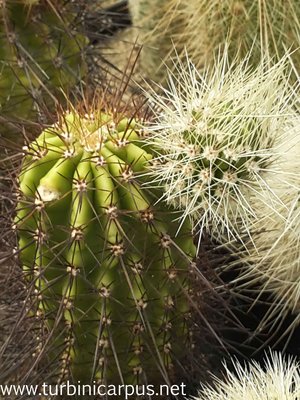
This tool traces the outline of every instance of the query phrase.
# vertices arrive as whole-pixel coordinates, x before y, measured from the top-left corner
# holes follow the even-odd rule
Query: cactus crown
[[[105,157],[110,150],[115,149],[122,153],[132,141],[140,139],[136,129],[134,131],[135,121],[133,118],[130,122],[126,117],[122,119],[118,116],[95,110],[91,112],[81,115],[74,109],[62,115],[59,121],[44,131],[40,136],[33,149],[30,150],[34,152],[34,159],[43,158],[48,151],[49,144],[54,141],[64,150],[60,156],[66,160],[85,153],[88,158],[97,165],[106,165]],[[119,165],[122,166],[120,172],[124,181],[129,181],[135,168],[140,168],[152,156],[141,150],[140,154],[132,154],[132,164],[127,164],[122,160],[118,160]],[[47,201],[47,195],[55,197],[55,194],[45,190],[45,192],[40,185],[39,195],[43,201]]]
[[[164,95],[150,94],[152,102],[155,106],[156,117],[149,129],[153,133],[148,140],[157,151],[157,156],[153,163],[151,185],[164,188],[164,197],[167,202],[184,211],[183,219],[191,217],[198,226],[200,233],[207,228],[218,240],[225,234],[230,240],[242,237],[242,233],[247,232],[253,221],[257,218],[255,208],[252,207],[251,199],[254,195],[269,212],[274,211],[283,202],[277,197],[283,180],[279,169],[275,166],[279,150],[279,143],[283,141],[289,127],[286,122],[288,115],[292,115],[291,95],[282,78],[286,63],[282,60],[272,68],[265,68],[264,63],[252,71],[246,61],[236,65],[228,65],[226,53],[211,70],[202,76],[190,62],[186,69],[180,63],[178,79],[170,73],[169,82],[169,89],[163,89]],[[271,180],[278,182],[276,188],[263,178],[267,170],[272,176]],[[286,179],[291,182],[292,175]]]

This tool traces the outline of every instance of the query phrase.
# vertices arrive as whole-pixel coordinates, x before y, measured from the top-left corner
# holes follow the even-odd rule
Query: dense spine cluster
[[[300,183],[298,174],[300,147],[300,138],[297,119],[290,127],[290,133],[278,148],[276,160],[277,171],[282,173],[282,184],[280,189],[277,185],[277,195],[281,202],[274,212],[267,212],[252,199],[253,205],[257,210],[257,220],[249,227],[252,240],[245,239],[246,250],[237,242],[232,245],[232,251],[238,258],[226,265],[226,268],[235,268],[237,264],[242,265],[242,271],[236,283],[240,284],[251,291],[258,280],[263,282],[263,290],[271,295],[270,311],[261,322],[261,326],[269,325],[272,329],[272,322],[276,313],[284,317],[290,312],[294,315],[294,321],[291,328],[300,324],[300,282],[299,278],[300,270],[300,254],[299,193]],[[266,172],[264,176],[266,181],[272,181],[274,174],[271,170]],[[256,296],[261,296],[261,290]]]
[[[263,209],[265,213],[276,213],[284,203],[280,197],[283,190],[293,186],[293,174],[286,174],[277,161],[282,147],[282,143],[288,143],[295,133],[289,122],[293,115],[291,95],[284,79],[285,64],[283,60],[270,69],[263,63],[253,71],[246,62],[229,66],[225,54],[211,71],[202,77],[191,62],[186,70],[181,64],[177,70],[182,70],[178,79],[170,75],[169,88],[164,90],[164,95],[149,94],[157,116],[149,128],[153,134],[149,136],[148,142],[158,151],[150,174],[149,185],[163,188],[164,193],[163,197],[168,203],[184,211],[182,219],[191,218],[197,226],[201,237],[203,230],[207,230],[216,240],[242,240],[244,234],[251,238],[250,227],[258,218],[259,211]]]
[[[259,299],[264,292],[270,301],[270,309],[261,321],[259,329],[273,329],[274,322],[292,312],[294,316],[289,331],[299,324],[299,300],[300,296],[299,275],[299,178],[297,172],[299,168],[299,142],[298,119],[295,105],[297,100],[288,84],[287,70],[284,59],[271,68],[267,62],[252,70],[246,62],[230,65],[225,54],[211,71],[202,76],[190,62],[186,69],[179,63],[179,77],[169,76],[169,88],[163,90],[163,95],[152,93],[150,96],[156,116],[149,128],[151,132],[147,141],[157,152],[150,171],[146,172],[149,187],[160,187],[164,192],[162,200],[182,211],[181,221],[190,219],[199,235],[199,246],[204,232],[234,256],[217,268],[221,271],[239,271],[238,277],[231,282],[233,290],[239,295],[245,290],[252,298]]]
[[[59,381],[71,378],[83,381],[140,383],[157,379],[168,382],[177,363],[191,351],[193,346],[193,327],[189,325],[191,309],[193,260],[196,253],[188,223],[178,237],[173,212],[161,206],[154,206],[155,195],[141,188],[135,174],[144,170],[152,156],[140,146],[142,131],[137,128],[136,121],[98,110],[82,115],[73,110],[62,116],[58,123],[44,130],[36,140],[24,148],[25,156],[20,176],[20,196],[15,223],[19,239],[19,252],[26,280],[32,285],[33,312],[43,323],[47,335],[41,335],[40,349],[48,347],[46,355],[50,361]]]
[[[258,400],[263,399],[274,400],[297,400],[300,395],[300,363],[291,357],[286,357],[279,353],[272,353],[266,358],[263,366],[257,362],[253,361],[247,365],[243,365],[233,360],[234,370],[230,370],[229,366],[225,366],[225,377],[221,379],[217,377],[214,378],[214,382],[212,386],[204,386],[195,400]]]

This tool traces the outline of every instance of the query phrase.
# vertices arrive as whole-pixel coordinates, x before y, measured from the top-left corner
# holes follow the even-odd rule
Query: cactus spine
[[[49,105],[49,101],[56,102],[55,96],[62,95],[59,91],[61,87],[67,92],[78,83],[87,70],[82,54],[83,50],[87,44],[87,37],[75,31],[76,19],[72,5],[67,3],[55,10],[56,4],[46,1],[35,2],[6,0],[1,2],[0,11],[0,84],[1,91],[0,104],[1,115],[6,118],[18,116],[18,118],[32,118],[33,109],[39,112]]]
[[[222,52],[229,42],[229,54],[231,62],[237,57],[243,58],[251,51],[251,60],[255,65],[259,64],[262,55],[269,54],[270,58],[281,59],[288,49],[295,50],[299,47],[300,23],[300,6],[298,0],[292,0],[287,2],[283,0],[256,1],[242,0],[225,0],[221,2],[217,0],[208,1],[204,0],[165,0],[160,2],[158,7],[153,7],[153,2],[145,0],[132,0],[129,4],[134,25],[138,28],[140,41],[144,46],[142,65],[143,71],[157,78],[163,75],[163,70],[157,76],[157,68],[163,59],[172,70],[176,72],[176,64],[170,63],[170,53],[175,55],[174,48],[183,62],[186,52],[198,69],[214,64],[214,57],[221,47]],[[295,65],[300,66],[300,53],[298,49],[292,56]]]
[[[299,191],[300,185],[297,173],[299,166],[299,144],[298,119],[295,106],[296,99],[290,90],[287,80],[285,61],[281,61],[271,68],[264,63],[255,69],[247,68],[247,62],[228,66],[226,53],[211,71],[202,76],[191,63],[186,69],[179,63],[179,78],[170,75],[170,85],[161,95],[152,93],[151,98],[157,116],[149,129],[154,133],[147,140],[158,152],[150,172],[149,187],[161,187],[164,191],[162,198],[183,212],[182,220],[190,219],[199,232],[199,241],[204,231],[209,233],[214,240],[231,251],[234,258],[224,262],[221,270],[233,270],[241,272],[232,283],[233,290],[240,294],[244,290],[252,297],[260,298],[262,292],[266,292],[271,299],[270,309],[262,320],[259,329],[271,328],[275,318],[283,318],[289,311],[295,315],[290,330],[299,323]]]
[[[234,369],[232,372],[225,364],[225,380],[214,376],[214,384],[210,386],[203,386],[198,396],[193,399],[198,400],[238,400],[242,399],[253,400],[265,399],[288,400],[297,400],[300,395],[300,365],[294,358],[277,353],[272,353],[265,358],[264,367],[253,361],[245,366],[236,361],[233,361]]]
[[[163,63],[164,61],[170,67],[172,64],[172,55],[174,51],[172,42],[174,42],[177,52],[182,52],[184,48],[184,39],[181,39],[181,34],[178,28],[185,25],[185,16],[182,4],[178,1],[170,6],[170,1],[157,1],[153,2],[145,0],[129,0],[129,8],[132,18],[133,26],[138,29],[136,33],[138,40],[143,47],[139,61],[141,71],[147,78],[151,78],[155,80],[160,81],[165,79],[165,69]]]
[[[263,63],[253,71],[245,61],[236,65],[228,65],[226,54],[218,60],[214,69],[201,76],[191,62],[186,69],[179,63],[180,75],[178,79],[170,75],[170,87],[164,90],[164,95],[150,94],[156,117],[149,129],[153,132],[147,141],[157,149],[157,157],[150,174],[152,176],[150,185],[164,188],[164,198],[167,202],[184,211],[183,219],[191,218],[198,227],[201,235],[204,229],[219,241],[242,240],[243,235],[250,235],[249,228],[257,218],[259,209],[263,208],[266,213],[275,212],[283,204],[279,194],[288,186],[292,187],[293,175],[287,174],[276,163],[283,142],[287,143],[294,134],[288,123],[293,114],[288,87],[284,79],[285,64],[284,59],[270,69]]]
[[[163,207],[153,205],[155,196],[141,187],[135,175],[145,169],[152,157],[140,144],[142,132],[134,119],[129,120],[114,113],[94,110],[82,115],[73,109],[60,118],[59,122],[43,131],[40,136],[25,149],[26,153],[20,175],[20,198],[15,222],[19,238],[19,251],[25,277],[33,287],[36,307],[34,312],[44,323],[44,328],[50,335],[48,356],[57,367],[58,380],[69,378],[83,381],[140,383],[155,379],[168,380],[177,362],[192,349],[192,330],[188,323],[188,316],[191,311],[188,299],[190,295],[189,273],[195,253],[195,249],[188,224],[176,238],[176,224],[172,223],[175,214]],[[40,348],[46,344],[41,341]]]
[[[251,232],[252,241],[245,240],[246,250],[237,242],[232,247],[232,251],[239,256],[239,260],[230,262],[225,268],[235,268],[237,264],[243,264],[242,273],[235,284],[251,291],[258,279],[263,283],[263,290],[271,295],[270,312],[261,320],[259,328],[268,326],[276,314],[283,318],[289,313],[294,314],[294,319],[291,325],[291,329],[300,324],[300,282],[299,278],[300,268],[300,254],[299,193],[300,183],[297,171],[299,167],[300,137],[298,130],[298,123],[291,124],[289,134],[278,149],[276,163],[273,173],[271,167],[265,174],[265,181],[272,181],[275,172],[281,172],[283,184],[281,190],[277,190],[277,194],[282,203],[274,213],[268,212],[263,208],[259,209],[253,198],[253,207],[257,208],[257,220],[249,228]],[[249,283],[245,286],[245,279]]]

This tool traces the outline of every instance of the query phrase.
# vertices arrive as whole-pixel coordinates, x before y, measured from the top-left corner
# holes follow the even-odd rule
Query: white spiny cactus
[[[203,386],[195,400],[298,400],[300,395],[300,364],[294,359],[290,357],[285,357],[279,353],[272,353],[265,359],[265,363],[264,367],[253,361],[246,366],[242,365],[239,362],[233,361],[234,367],[234,373],[225,365],[225,379],[214,377],[214,386]]]
[[[157,94],[150,90],[150,97],[156,117],[148,128],[152,133],[149,137],[149,143],[157,149],[157,156],[150,173],[152,186],[165,187],[164,200],[183,211],[182,219],[192,218],[200,235],[206,230],[219,241],[246,240],[251,239],[251,227],[262,215],[275,214],[284,222],[289,208],[282,198],[282,193],[295,187],[294,182],[297,170],[287,171],[281,167],[283,158],[289,143],[296,135],[294,127],[293,93],[285,79],[286,65],[284,58],[273,67],[268,66],[267,60],[254,69],[250,67],[247,60],[234,64],[229,64],[226,53],[217,60],[214,68],[203,75],[198,72],[192,63],[187,60],[187,69],[179,62],[176,75],[169,74],[169,89],[163,89],[163,94]]]
[[[300,138],[299,123],[296,122],[294,131],[285,142],[280,149],[281,156],[277,158],[276,165],[282,176],[286,176],[286,181],[293,178],[290,182],[282,186],[281,191],[277,190],[278,195],[283,203],[272,213],[266,213],[265,207],[260,208],[253,197],[253,207],[257,207],[258,217],[250,228],[252,241],[247,241],[246,245],[247,251],[237,242],[232,245],[232,250],[238,257],[237,261],[232,261],[225,268],[234,268],[236,264],[242,265],[241,273],[233,285],[240,290],[243,286],[246,290],[256,285],[251,285],[259,280],[262,284],[259,290],[258,298],[263,291],[272,295],[270,310],[262,320],[259,328],[264,327],[274,320],[275,316],[282,318],[288,312],[292,312],[295,317],[294,321],[291,325],[291,329],[300,323],[300,206],[300,178],[298,173],[300,162],[299,158],[300,152]],[[265,181],[270,182],[273,177],[273,173],[265,173]],[[271,185],[275,187],[275,182]]]

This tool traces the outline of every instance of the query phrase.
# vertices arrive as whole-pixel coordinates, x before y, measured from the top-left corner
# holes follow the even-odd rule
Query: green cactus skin
[[[79,82],[86,72],[86,67],[83,57],[83,51],[88,42],[85,36],[75,31],[75,13],[70,4],[66,3],[64,6],[46,1],[33,2],[8,0],[1,3],[0,10],[0,115],[7,119],[16,116],[23,119],[32,118],[35,114],[57,101],[56,97],[62,95],[60,88],[67,92]]]
[[[145,169],[152,157],[140,146],[142,130],[138,129],[136,121],[104,112],[81,115],[73,110],[61,117],[59,122],[43,131],[37,139],[24,149],[26,153],[19,178],[20,196],[15,224],[18,233],[20,257],[25,278],[34,289],[35,307],[31,313],[43,321],[48,340],[41,339],[36,354],[48,344],[49,348],[46,354],[58,381],[73,380],[131,384],[151,382],[157,379],[169,382],[175,364],[192,351],[193,331],[189,326],[188,319],[191,312],[190,300],[192,287],[190,283],[191,270],[194,266],[195,249],[189,224],[185,224],[178,236],[174,212],[153,203],[157,197],[142,188],[135,175]]]

